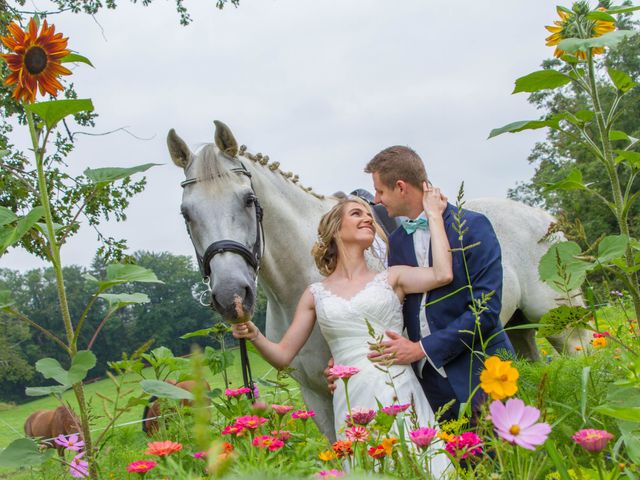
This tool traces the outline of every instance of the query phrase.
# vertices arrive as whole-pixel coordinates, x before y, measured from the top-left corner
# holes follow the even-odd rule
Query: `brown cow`
[[[26,436],[45,441],[40,443],[48,448],[57,448],[59,455],[63,456],[65,448],[54,443],[53,439],[60,435],[81,434],[80,423],[78,418],[70,407],[64,405],[52,410],[40,410],[33,413],[29,416],[25,422],[24,429]]]
[[[142,429],[149,437],[158,431],[159,425],[157,417],[161,416],[161,403],[157,396],[152,396],[149,401],[144,410],[143,415]],[[191,392],[196,385],[196,381],[192,380],[188,380],[176,383],[176,380],[166,380],[166,382],[188,391]],[[179,402],[183,406],[192,406],[192,401],[184,399]],[[209,391],[211,386],[204,380],[205,391]]]

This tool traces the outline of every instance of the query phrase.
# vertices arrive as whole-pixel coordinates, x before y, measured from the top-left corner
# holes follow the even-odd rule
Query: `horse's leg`
[[[535,329],[515,329],[513,330],[508,330],[507,334],[517,354],[529,360],[534,361],[541,360],[535,339]],[[521,310],[517,309],[507,323],[506,328],[529,324],[530,323]]]

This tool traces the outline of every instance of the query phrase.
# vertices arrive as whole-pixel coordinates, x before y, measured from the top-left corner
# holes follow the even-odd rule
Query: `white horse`
[[[249,154],[244,147],[239,148],[230,130],[223,123],[216,121],[215,144],[207,144],[195,155],[173,129],[169,132],[167,142],[172,161],[184,171],[185,177],[181,211],[187,223],[191,238],[203,270],[208,274],[212,305],[226,318],[232,321],[238,318],[234,300],[240,297],[245,311],[253,311],[256,294],[256,270],[249,264],[260,257],[261,236],[257,198],[263,208],[264,250],[259,269],[259,280],[268,300],[266,323],[266,336],[277,342],[288,328],[298,301],[306,286],[321,279],[310,254],[320,218],[336,201],[335,197],[322,196],[300,185],[297,176],[281,170],[278,162],[269,163],[267,156]],[[468,202],[465,208],[484,213],[493,225],[502,248],[504,276],[501,322],[515,324],[536,323],[543,314],[558,304],[557,294],[539,280],[537,267],[541,256],[548,250],[549,242],[541,242],[554,218],[545,212],[507,199],[480,199]],[[293,375],[300,384],[306,405],[316,411],[316,421],[321,431],[329,438],[334,437],[332,403],[322,372],[331,353],[317,327],[291,366],[295,368]],[[518,353],[532,359],[539,358],[532,329],[510,331],[509,335]],[[558,351],[571,351],[577,344],[584,344],[583,332],[575,332],[548,338]],[[218,248],[221,240],[229,240],[248,247],[242,252],[237,248]],[[216,241],[217,248],[209,248]]]

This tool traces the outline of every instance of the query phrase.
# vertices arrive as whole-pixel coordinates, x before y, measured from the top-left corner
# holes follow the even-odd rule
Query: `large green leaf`
[[[618,425],[626,446],[626,452],[633,463],[640,464],[640,424],[636,422],[618,421]]]
[[[570,290],[576,289],[584,282],[585,278],[586,272],[594,268],[594,264],[581,260],[575,257],[581,254],[581,250],[578,244],[574,242],[560,242],[551,246],[541,259],[538,268],[540,278],[552,288],[559,292],[564,293],[562,286],[566,282],[566,287]],[[564,268],[566,274],[569,278],[564,280],[560,274],[560,268]]]
[[[48,129],[52,128],[61,120],[67,116],[86,111],[93,111],[94,108],[91,99],[67,99],[65,100],[57,100],[45,102],[40,102],[32,104],[26,106],[27,109],[36,114],[44,121]]]
[[[513,122],[500,128],[494,129],[490,132],[489,139],[505,133],[515,133],[526,130],[533,130],[548,127],[556,129],[559,128],[559,124],[561,117],[557,116],[553,116],[545,120],[529,120]]]
[[[539,322],[540,326],[535,336],[542,338],[558,334],[568,328],[575,328],[583,325],[587,323],[587,319],[590,313],[585,307],[562,305],[551,310],[542,316]]]
[[[2,237],[2,242],[0,245],[0,251],[1,251],[16,243],[43,217],[45,212],[43,206],[37,206],[29,212],[26,216],[19,218],[14,228],[8,230],[4,230]]]
[[[598,263],[606,263],[616,258],[624,257],[629,240],[629,238],[624,235],[611,235],[604,238],[598,245]]]
[[[586,18],[590,20],[594,20],[607,22],[611,22],[615,23],[617,21],[616,20],[613,16],[606,12],[595,10],[597,11],[592,11],[587,14]]]
[[[35,369],[43,375],[47,379],[52,378],[62,385],[70,385],[68,382],[68,372],[60,364],[56,359],[47,357],[39,360],[35,363]]]
[[[554,89],[571,82],[573,80],[568,76],[555,70],[540,70],[517,79],[515,83],[513,94],[521,92],[534,92],[547,89]]]
[[[39,465],[45,462],[54,454],[54,450],[50,450],[42,452],[37,444],[34,440],[25,438],[16,439],[4,449],[0,454],[0,467],[7,468],[16,468]]]
[[[572,38],[565,39],[559,42],[558,48],[567,52],[572,53],[578,51],[582,51],[586,52],[589,48],[606,47],[614,47],[624,39],[636,34],[637,32],[630,30],[615,30],[617,31],[610,32],[598,37],[586,39]]]
[[[584,184],[582,175],[581,171],[574,167],[570,172],[565,178],[557,182],[553,183],[545,183],[544,191],[564,190],[568,191],[573,190],[584,190],[588,188],[588,184]]]
[[[595,406],[593,410],[608,416],[622,420],[624,420],[636,422],[640,422],[640,407],[622,407],[612,406],[608,404],[604,404],[596,407]]]
[[[0,293],[0,310],[5,309],[15,304],[15,302],[12,297],[12,292],[8,290],[1,290]]]
[[[137,265],[131,264],[109,264],[106,269],[106,277],[108,282],[117,282],[118,284],[132,282],[155,283],[164,283],[158,279],[153,271]]]
[[[622,14],[640,10],[640,6],[616,6],[609,9],[605,11],[609,13],[612,14]]]
[[[4,226],[5,225],[13,222],[18,219],[18,216],[9,209],[5,207],[0,206],[0,226]]]
[[[61,394],[70,388],[72,386],[64,385],[55,385],[53,386],[49,386],[29,387],[25,388],[25,394],[28,396],[34,396],[34,397],[47,395],[54,394],[58,395]]]
[[[613,150],[618,156],[614,160],[616,164],[618,164],[623,161],[627,164],[634,169],[640,169],[640,152],[631,151],[625,150]]]
[[[77,351],[73,358],[71,366],[68,373],[68,376],[66,385],[72,385],[82,381],[86,378],[88,371],[96,365],[96,357],[94,353],[88,350]]]
[[[609,133],[609,140],[614,141],[630,141],[630,139],[629,135],[622,131],[612,130]]]
[[[610,68],[607,69],[610,78],[612,82],[617,89],[622,92],[626,92],[633,88],[634,86],[638,85],[629,75],[624,72]]]
[[[193,400],[193,396],[191,392],[159,380],[144,380],[140,382],[141,389],[149,394],[154,395],[160,398],[166,398],[180,400],[184,399],[189,400]]]
[[[201,329],[196,331],[190,332],[179,337],[182,339],[187,339],[195,337],[208,336],[212,333],[213,333],[215,329],[214,327],[209,327],[211,328]]]
[[[87,57],[80,55],[76,53],[71,53],[61,59],[60,62],[63,63],[83,63],[88,65],[92,67],[95,67],[92,63]]]
[[[108,294],[104,293],[99,295],[100,298],[107,300],[112,307],[120,308],[127,305],[136,304],[149,303],[150,301],[149,296],[143,293],[123,294]]]
[[[136,173],[145,171],[154,166],[162,164],[150,163],[146,163],[138,166],[127,168],[113,167],[109,167],[93,169],[88,168],[84,171],[84,175],[94,183],[101,184],[113,182],[130,176]]]

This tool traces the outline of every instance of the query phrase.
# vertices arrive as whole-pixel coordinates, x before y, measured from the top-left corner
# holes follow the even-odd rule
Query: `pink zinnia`
[[[551,427],[546,423],[536,423],[540,416],[540,412],[537,408],[525,405],[522,400],[516,398],[507,400],[506,405],[498,400],[492,402],[489,408],[491,413],[491,418],[498,436],[512,444],[516,444],[524,448],[531,450],[535,450],[536,446],[543,444],[551,431]]]
[[[397,416],[398,413],[406,411],[410,406],[410,404],[402,404],[400,405],[392,405],[384,407],[380,410],[384,413],[390,416]]]
[[[241,395],[250,393],[251,391],[252,390],[247,387],[239,387],[241,388],[231,389],[226,389],[224,394],[228,397],[236,397]]]
[[[285,405],[278,405],[274,404],[270,407],[279,415],[284,415],[294,408],[293,406]]]
[[[592,453],[597,453],[603,450],[611,439],[615,438],[611,433],[605,430],[587,429],[582,429],[575,433],[572,439],[586,450]]]
[[[446,451],[450,453],[453,456],[459,459],[464,459],[472,455],[474,456],[482,453],[482,442],[479,436],[472,432],[466,432],[462,434],[455,436],[454,440],[448,442],[445,446]]]
[[[239,435],[244,431],[244,427],[243,427],[236,425],[231,425],[226,427],[221,431],[221,435],[234,435],[238,436]]]
[[[78,434],[72,434],[68,436],[61,434],[53,440],[58,445],[62,446],[66,449],[76,451],[81,451],[85,444],[84,441],[80,440]]]
[[[317,479],[338,478],[343,477],[345,476],[345,472],[335,469],[331,469],[333,470],[323,470],[317,473],[316,476]]]
[[[268,419],[263,417],[255,416],[244,416],[236,419],[234,426],[238,427],[251,429],[255,429],[259,427],[268,421]]]
[[[265,448],[270,451],[274,451],[278,450],[284,446],[284,442],[281,440],[271,436],[263,435],[261,436],[256,436],[253,440],[253,445],[260,448]]]
[[[291,432],[286,430],[276,430],[271,432],[271,435],[278,439],[284,441],[282,442],[286,442],[291,436]]]
[[[355,367],[340,365],[336,365],[328,370],[331,375],[335,376],[344,380],[347,379],[360,372],[359,368]]]
[[[88,462],[81,459],[86,452],[81,452],[73,458],[70,464],[69,471],[72,477],[79,478],[85,478],[89,476],[88,467]]]
[[[351,415],[347,414],[345,419],[348,425],[361,425],[365,426],[371,422],[375,418],[376,414],[375,410],[371,409],[363,408],[353,408],[351,411]]]
[[[296,419],[300,419],[304,421],[305,421],[315,416],[315,411],[313,410],[299,410],[297,411],[292,413],[292,418]]]
[[[204,451],[201,451],[193,453],[193,457],[197,459],[205,458],[206,454],[206,452]]]
[[[410,438],[413,443],[417,446],[423,449],[427,448],[435,437],[437,433],[436,429],[425,427],[423,427],[416,430],[410,432]]]
[[[357,426],[345,429],[345,434],[348,440],[355,442],[366,442],[369,438],[369,433],[365,427],[361,426]]]
[[[168,440],[166,441],[151,442],[147,444],[148,448],[144,453],[148,455],[166,456],[179,451],[183,448],[182,444]]]
[[[154,468],[157,464],[157,462],[144,460],[139,460],[141,461],[137,461],[130,463],[127,467],[127,471],[131,473],[145,473],[150,470]]]

